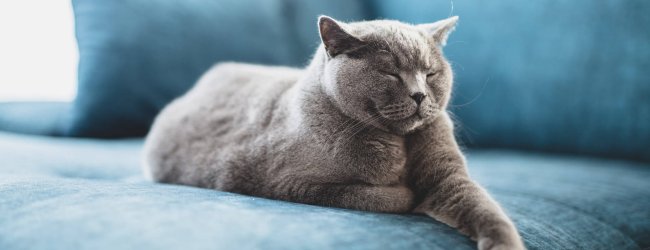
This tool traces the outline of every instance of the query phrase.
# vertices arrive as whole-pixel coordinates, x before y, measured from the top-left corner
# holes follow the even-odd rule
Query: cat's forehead
[[[412,25],[407,24],[395,21],[383,20],[375,21],[357,23],[353,24],[354,32],[363,40],[370,43],[379,48],[387,50],[393,54],[398,62],[400,68],[407,70],[427,69],[437,66],[439,60],[441,60],[440,52],[428,37],[426,33]]]

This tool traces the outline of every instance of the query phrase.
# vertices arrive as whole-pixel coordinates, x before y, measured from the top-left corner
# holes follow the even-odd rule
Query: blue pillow
[[[597,4],[589,0],[567,1],[528,1],[510,0],[488,1],[451,1],[386,0],[376,2],[376,16],[418,23],[429,22],[452,15],[460,15],[459,24],[444,51],[451,61],[457,77],[455,95],[451,109],[457,116],[463,141],[471,146],[504,147],[572,153],[583,153],[650,161],[650,33],[648,29],[650,25],[650,2],[643,0],[621,1],[607,1]]]
[[[362,2],[340,0],[323,2],[313,1],[279,0],[116,0],[107,1],[73,0],[76,25],[76,33],[80,54],[78,84],[78,94],[73,104],[71,118],[65,125],[64,134],[68,136],[95,137],[125,137],[145,135],[154,117],[164,105],[190,88],[202,73],[215,63],[221,61],[237,61],[266,64],[302,66],[318,44],[316,19],[319,14],[327,14],[346,20],[368,18]]]

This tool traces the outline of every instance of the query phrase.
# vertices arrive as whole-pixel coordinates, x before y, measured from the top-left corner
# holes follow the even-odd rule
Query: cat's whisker
[[[367,126],[371,124],[369,123],[376,121],[376,119],[380,117],[379,115],[373,115],[365,119],[358,122],[358,123],[351,127],[350,128],[347,132],[349,132],[360,127]]]
[[[366,119],[359,123],[359,125],[354,128],[355,129],[347,132],[349,133],[346,134],[342,134],[344,135],[339,138],[347,139],[346,138],[349,140],[345,141],[346,144],[353,139],[355,135],[356,135],[365,129],[371,126],[372,123],[380,119],[382,117],[379,115],[374,115]]]
[[[334,132],[331,137],[326,140],[326,144],[324,145],[330,144],[334,142],[339,139],[343,138],[344,139],[350,135],[352,131],[356,131],[359,127],[366,127],[372,122],[376,121],[381,116],[377,115],[373,115],[371,116],[366,118],[362,120],[358,120],[350,119],[348,121],[344,122],[344,124],[348,124],[344,129]]]
[[[335,132],[335,134],[333,135],[339,134],[354,128],[358,126],[366,123],[372,119],[375,118],[376,115],[371,115],[371,116],[366,118],[362,120],[349,119],[349,120],[344,123],[346,123],[350,126],[347,126],[342,130]],[[350,122],[351,120],[351,123],[347,123]]]
[[[325,138],[325,140],[321,148],[320,152],[321,156],[326,151],[328,150],[330,145],[334,143],[338,138],[340,138],[339,134],[345,134],[349,129],[353,128],[363,122],[356,120],[352,119],[348,119],[340,125],[337,128],[328,138]],[[338,129],[341,128],[343,129]]]

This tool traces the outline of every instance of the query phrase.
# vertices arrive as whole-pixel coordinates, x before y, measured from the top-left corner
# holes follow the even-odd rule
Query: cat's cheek
[[[432,92],[431,96],[434,97],[429,100],[436,105],[441,107],[445,105],[447,99],[449,94],[445,93],[447,92],[444,87],[438,86],[432,86],[430,91]]]
[[[391,103],[390,92],[390,90],[382,90],[384,91],[379,91],[375,93],[370,93],[369,95],[369,99],[374,103],[373,107],[376,109],[380,108],[378,107],[383,107]]]

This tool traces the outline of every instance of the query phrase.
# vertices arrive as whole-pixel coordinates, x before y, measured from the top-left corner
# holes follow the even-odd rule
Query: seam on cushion
[[[608,222],[599,217],[594,216],[594,215],[579,208],[571,205],[566,204],[555,199],[544,196],[536,195],[532,196],[543,200],[572,210],[595,220],[610,228],[624,236],[632,242],[637,248],[641,249],[639,243],[628,234],[624,232],[619,228],[614,226]],[[498,188],[491,188],[487,190],[490,192],[502,193],[502,194],[518,196],[523,197],[531,197],[531,195],[526,193],[519,192],[515,192]]]

